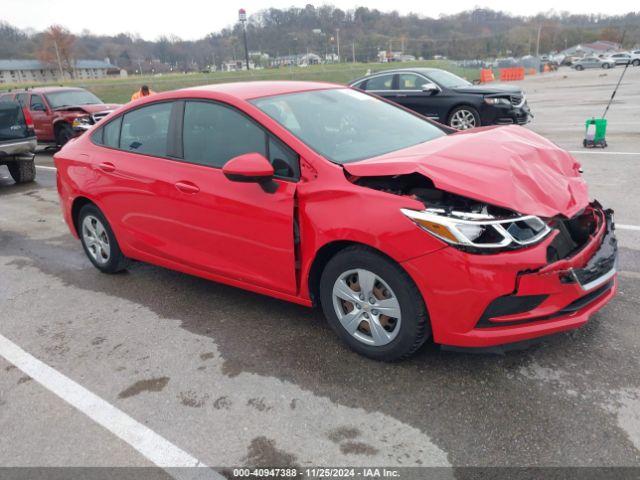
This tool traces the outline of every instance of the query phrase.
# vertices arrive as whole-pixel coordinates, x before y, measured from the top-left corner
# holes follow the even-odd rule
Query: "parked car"
[[[600,68],[607,69],[612,68],[616,66],[616,61],[608,58],[588,57],[584,57],[584,58],[577,60],[572,63],[571,68],[574,68],[576,70],[581,71],[585,69],[596,68]]]
[[[499,84],[489,84],[473,85],[466,80],[444,70],[429,68],[409,68],[383,71],[352,81],[351,86],[374,94],[399,104],[429,118],[433,119],[456,129],[463,130],[475,127],[498,124],[526,124],[531,120],[531,114],[524,93],[519,86]]]
[[[578,327],[613,297],[616,290],[616,248],[611,211],[590,200],[578,163],[569,153],[531,131],[516,126],[490,127],[458,132],[374,96],[335,84],[303,82],[247,82],[199,87],[161,93],[121,109],[54,155],[63,217],[96,268],[109,274],[125,268],[129,259],[144,261],[307,306],[321,305],[331,326],[353,350],[375,359],[396,360],[414,353],[430,336],[439,344],[467,347],[483,347],[525,340]]]
[[[37,143],[33,123],[28,111],[25,110],[16,102],[0,98],[0,165],[7,165],[10,174],[16,183],[23,183],[35,180],[36,171],[34,160]]]
[[[632,62],[632,57],[630,53],[626,52],[620,52],[609,55],[606,59],[615,62],[616,65],[624,65],[631,64]]]
[[[115,104],[106,104],[92,93],[81,88],[57,87],[39,87],[26,90],[18,90],[5,94],[6,98],[14,99],[29,110],[34,122],[36,134],[39,142],[44,143],[53,143],[62,146],[115,109],[120,106]]]

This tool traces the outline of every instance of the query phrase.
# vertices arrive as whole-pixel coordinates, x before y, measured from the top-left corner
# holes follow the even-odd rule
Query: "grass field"
[[[415,62],[385,64],[373,63],[355,63],[315,65],[304,68],[298,67],[285,67],[277,69],[269,69],[232,72],[199,73],[181,74],[167,74],[152,76],[131,76],[124,78],[110,78],[102,80],[79,80],[62,82],[62,85],[83,87],[93,92],[107,103],[124,103],[129,101],[131,94],[143,84],[149,85],[152,90],[160,92],[193,86],[229,82],[264,80],[291,80],[324,81],[339,83],[346,83],[365,74],[369,71],[375,72],[391,68],[408,67],[428,67],[441,68],[464,77],[471,81],[479,78],[479,69],[463,69],[450,62],[444,61],[423,61]],[[24,88],[25,84],[8,85],[2,86],[2,90],[17,88]],[[61,83],[49,83],[57,85]]]

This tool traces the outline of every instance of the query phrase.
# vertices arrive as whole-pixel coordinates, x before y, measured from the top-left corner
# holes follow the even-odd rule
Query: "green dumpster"
[[[603,118],[591,118],[586,121],[586,132],[583,144],[586,147],[606,147],[607,145],[605,138],[606,132],[607,120]]]

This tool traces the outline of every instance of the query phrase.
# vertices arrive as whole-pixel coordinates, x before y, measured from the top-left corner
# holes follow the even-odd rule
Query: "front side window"
[[[365,90],[370,91],[378,91],[391,90],[393,82],[393,75],[391,74],[389,75],[383,75],[375,77],[368,79],[366,85]]]
[[[267,141],[266,132],[247,117],[234,109],[217,103],[200,101],[187,101],[185,106],[183,128],[183,144],[184,160],[193,163],[220,168],[231,159],[237,156],[248,153],[259,153],[267,157]]]
[[[430,70],[427,75],[433,82],[442,87],[449,88],[454,88],[466,86],[470,86],[472,84],[464,79],[456,75],[446,71],[442,70]]]
[[[30,101],[30,110],[37,111],[45,111],[45,108],[42,97],[39,95],[32,95]]]
[[[416,90],[421,91],[423,86],[430,82],[426,79],[418,75],[414,74],[399,74],[399,81],[398,90]]]
[[[332,162],[342,164],[380,155],[432,140],[445,135],[444,131],[418,116],[371,96],[355,90],[345,88],[310,91],[260,98],[251,101],[254,105],[272,118],[310,147]]]
[[[123,116],[120,137],[119,147],[124,150],[144,154],[163,157],[167,155],[168,133],[173,102],[165,102],[151,105],[136,109],[127,113]]]

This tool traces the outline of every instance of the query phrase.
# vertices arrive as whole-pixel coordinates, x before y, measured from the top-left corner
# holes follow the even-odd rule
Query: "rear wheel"
[[[30,160],[18,160],[7,164],[10,174],[13,179],[16,183],[25,183],[35,181],[36,171],[34,158]]]
[[[65,145],[74,135],[72,127],[66,123],[61,123],[56,129],[56,143],[61,147]]]
[[[638,67],[636,66],[640,66],[640,59],[636,59],[632,61],[632,65]]]
[[[604,63],[602,66],[603,69],[608,69],[610,68],[610,64],[608,63]]]
[[[100,210],[94,204],[86,204],[80,211],[78,216],[77,225],[78,232],[84,249],[87,256],[96,268],[105,273],[115,273],[124,270],[127,264],[127,258],[122,254],[114,234],[108,222]]]
[[[581,65],[576,65],[575,68],[577,71],[581,71],[585,68]]]
[[[426,340],[430,335],[430,329],[427,311],[421,295],[416,286],[408,275],[398,264],[366,247],[354,246],[345,249],[336,254],[327,264],[322,274],[320,285],[320,294],[323,311],[331,327],[345,343],[356,352],[373,359],[385,361],[393,361],[405,358],[414,353]]]
[[[480,118],[476,109],[469,106],[461,106],[456,108],[449,114],[448,121],[448,125],[453,128],[459,130],[464,130],[480,126]]]

